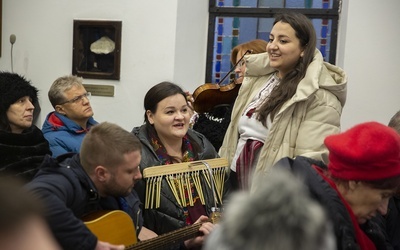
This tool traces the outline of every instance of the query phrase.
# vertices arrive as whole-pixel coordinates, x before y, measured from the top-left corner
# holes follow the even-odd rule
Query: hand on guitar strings
[[[123,245],[113,245],[109,243],[101,241],[98,241],[96,246],[95,250],[124,250],[125,248],[125,246]]]
[[[214,228],[216,226],[212,223],[208,221],[210,221],[208,217],[203,215],[199,217],[199,219],[194,223],[202,223],[201,227],[199,229],[200,235],[196,237],[185,241],[184,243],[186,248],[190,249],[195,248],[201,248],[201,247],[203,244],[205,239],[211,232]]]

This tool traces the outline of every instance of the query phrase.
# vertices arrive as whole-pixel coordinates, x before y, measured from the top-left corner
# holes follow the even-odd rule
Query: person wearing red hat
[[[359,249],[363,250],[386,249],[384,231],[372,220],[377,214],[386,215],[389,200],[400,188],[400,137],[394,129],[377,122],[367,122],[355,126],[347,131],[326,137],[324,142],[329,151],[329,161],[328,165],[314,159],[299,156],[294,159],[288,158],[281,159],[274,167],[284,168],[290,171],[296,176],[300,176],[308,187],[311,197],[318,201],[325,209],[334,227],[338,249]]]

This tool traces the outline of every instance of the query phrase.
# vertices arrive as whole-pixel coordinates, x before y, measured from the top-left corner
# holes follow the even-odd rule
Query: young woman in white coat
[[[230,163],[232,183],[234,187],[244,189],[257,186],[257,183],[251,183],[252,174],[267,174],[273,164],[283,157],[295,157],[300,155],[326,161],[328,152],[323,143],[324,138],[328,135],[340,132],[340,118],[346,98],[346,92],[347,78],[343,70],[324,61],[320,52],[316,47],[316,36],[314,28],[310,20],[301,13],[287,12],[277,16],[270,34],[266,53],[245,56],[246,73],[232,112],[231,123],[225,135],[223,144],[219,151],[220,156],[227,158]]]

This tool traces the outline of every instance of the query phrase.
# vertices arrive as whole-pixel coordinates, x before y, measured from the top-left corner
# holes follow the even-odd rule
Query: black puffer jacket
[[[46,154],[52,155],[51,154],[48,141],[45,139],[41,130],[34,125],[20,134],[11,133],[9,132],[0,130],[0,176],[17,176],[27,182],[31,180],[38,170]]]
[[[387,232],[389,239],[389,241],[393,247],[394,250],[400,250],[400,197],[396,196],[391,199],[389,203],[388,209],[388,213],[386,218],[386,222]]]
[[[57,159],[46,157],[40,170],[33,180],[24,187],[42,200],[46,209],[45,214],[49,225],[57,240],[63,249],[67,249],[76,250],[80,249],[85,250],[95,249],[97,242],[96,236],[91,233],[83,223],[81,218],[89,213],[100,210],[115,210],[120,209],[117,201],[114,197],[100,198],[94,184],[81,166],[78,154],[67,154],[57,157]],[[136,196],[135,209],[133,206],[133,197],[129,214],[136,224],[137,211],[139,208],[139,201]]]
[[[158,234],[163,234],[180,228],[185,226],[184,213],[183,209],[177,202],[166,181],[162,181],[160,208],[156,209],[145,209],[143,213],[144,215],[144,225]],[[145,168],[162,165],[151,145],[147,136],[145,125],[135,128],[131,131],[138,137],[142,143],[142,159],[140,164],[142,173]],[[213,146],[211,144],[203,135],[193,130],[189,129],[188,134],[190,138],[193,138],[203,151],[199,153],[199,156],[197,160],[211,159],[219,157]],[[210,215],[214,200],[212,192],[208,187],[204,179],[202,179],[202,185],[206,203],[206,212]],[[143,204],[145,200],[145,180],[142,180],[134,186]],[[225,198],[229,190],[229,181],[225,177],[224,196]]]
[[[386,233],[388,249],[393,250],[400,250],[400,196],[393,196],[389,201],[387,213],[385,216],[378,215],[374,220],[381,228]]]
[[[311,165],[316,165],[323,169],[327,168],[324,163],[309,158],[298,156],[293,160],[289,158],[284,158],[277,162],[276,167],[281,167],[286,168],[296,176],[299,176],[304,182],[310,191],[311,197],[320,203],[326,211],[329,218],[333,225],[337,243],[337,250],[356,250],[360,249],[356,239],[355,230],[351,221],[351,218],[346,208],[337,193],[322,177]],[[368,221],[368,223],[364,224],[361,228],[375,244],[378,250],[385,250],[386,248],[384,235],[379,227],[372,221]]]

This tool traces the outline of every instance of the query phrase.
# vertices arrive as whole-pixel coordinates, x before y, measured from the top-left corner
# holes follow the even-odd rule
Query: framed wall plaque
[[[80,76],[84,78],[105,79],[111,79],[120,80],[120,75],[121,42],[121,35],[122,21],[92,20],[74,20],[73,35],[73,57],[72,74]]]

